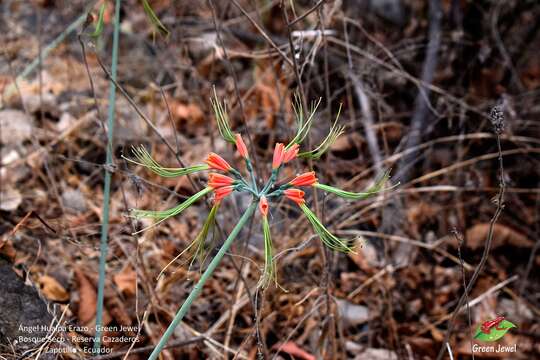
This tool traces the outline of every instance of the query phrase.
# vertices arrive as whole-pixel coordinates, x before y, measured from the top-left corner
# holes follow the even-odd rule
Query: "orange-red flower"
[[[311,171],[313,172],[307,172],[303,174],[299,175],[289,182],[290,185],[295,186],[311,186],[317,183],[317,179],[315,175],[315,172]]]
[[[272,169],[276,169],[282,164],[284,155],[284,147],[283,143],[276,143],[274,152],[273,156]]]
[[[297,204],[302,206],[305,202],[304,198],[305,192],[299,189],[288,189],[284,191],[284,195],[288,198],[293,201]]]
[[[297,144],[293,144],[290,149],[286,150],[284,153],[283,159],[283,163],[287,163],[296,158],[298,154],[299,150],[299,145]]]
[[[259,209],[262,215],[265,217],[267,216],[269,208],[269,205],[267,200],[265,196],[264,195],[260,197],[259,204]]]
[[[211,188],[215,189],[220,187],[232,185],[234,183],[234,179],[228,176],[217,173],[210,173],[209,175],[209,179],[208,184]]]
[[[212,169],[227,171],[231,170],[232,168],[222,157],[212,152],[208,155],[208,156],[205,162]]]
[[[238,152],[244,159],[248,159],[249,157],[247,148],[240,134],[236,134],[235,138],[236,140],[236,145]]]
[[[216,203],[220,201],[227,196],[231,194],[234,189],[234,186],[230,185],[229,186],[221,187],[214,190],[214,200]]]

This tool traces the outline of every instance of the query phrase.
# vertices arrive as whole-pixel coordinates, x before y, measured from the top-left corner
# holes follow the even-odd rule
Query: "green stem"
[[[249,173],[251,177],[252,185],[255,191],[258,193],[258,186],[256,180],[256,179],[251,161],[248,159],[246,159],[246,166]]]
[[[114,25],[113,40],[111,78],[109,93],[108,116],[108,122],[106,158],[106,164],[104,184],[103,215],[101,230],[100,251],[99,276],[96,315],[96,330],[94,344],[94,350],[99,350],[101,346],[101,341],[103,317],[103,309],[106,269],[106,261],[108,249],[108,237],[109,215],[110,202],[111,172],[109,168],[113,166],[113,136],[115,113],[116,88],[114,83],[117,77],[118,51],[120,22],[120,4],[121,0],[116,0],[115,6]]]
[[[247,187],[251,188],[247,181],[242,175],[239,171],[233,168],[233,169],[230,170],[230,173],[238,180],[244,185]]]
[[[258,202],[253,202],[246,210],[236,225],[231,232],[218,252],[212,260],[196,285],[178,311],[174,318],[149,357],[148,360],[156,360],[165,346],[168,340],[174,331],[188,311],[194,301],[201,292],[206,281],[210,278],[214,271],[221,261],[223,257],[230,247],[237,236],[254,212]]]
[[[263,195],[266,195],[268,191],[269,191],[276,181],[278,177],[281,166],[276,169],[273,169],[271,173],[271,175],[267,182],[261,191],[262,196]]]

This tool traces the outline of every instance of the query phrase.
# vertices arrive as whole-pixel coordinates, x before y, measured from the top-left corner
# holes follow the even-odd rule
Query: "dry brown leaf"
[[[288,354],[292,356],[300,359],[309,360],[316,360],[315,356],[307,352],[301,348],[295,343],[291,341],[281,345],[279,343],[273,346],[276,349],[282,348],[281,349],[280,351]]]
[[[268,128],[274,128],[276,119],[276,115],[283,111],[288,124],[292,118],[292,113],[291,96],[288,87],[288,79],[277,68],[275,72],[269,71],[273,66],[262,61],[256,67],[254,73],[254,80],[255,82],[252,94],[249,101],[246,106],[246,114],[247,118],[256,118],[262,115]],[[282,94],[281,100],[277,94]],[[275,74],[281,74],[278,76]]]
[[[53,276],[43,275],[38,279],[38,283],[40,286],[42,292],[47,299],[53,301],[63,302],[69,300],[69,294],[66,290]]]
[[[77,268],[75,270],[75,274],[79,287],[79,294],[80,302],[79,300],[78,318],[81,323],[86,324],[90,323],[94,319],[96,311],[97,295],[93,285],[84,274],[83,271]]]
[[[495,223],[492,247],[495,248],[505,245],[512,245],[525,248],[533,246],[533,242],[523,234],[507,226]],[[481,224],[477,224],[470,228],[466,232],[467,246],[473,250],[475,250],[485,245],[490,225],[489,223],[483,223]]]
[[[119,290],[123,293],[127,295],[135,295],[136,289],[136,277],[137,277],[136,273],[132,268],[132,267],[128,265],[123,268],[120,272],[114,275],[114,281]]]
[[[360,148],[360,147],[364,141],[361,135],[355,132],[351,133],[348,133],[341,136],[331,145],[330,150],[338,152],[344,152]]]
[[[186,120],[192,123],[199,124],[203,123],[204,119],[204,113],[199,106],[194,103],[187,104],[181,103],[176,103],[171,106],[173,115],[177,118],[181,120]]]
[[[13,246],[12,242],[7,237],[0,239],[0,255],[6,257],[12,261],[14,261],[16,256],[16,251]]]
[[[128,309],[123,301],[119,297],[115,292],[111,291],[105,294],[105,303],[109,313],[119,325],[126,326],[130,326],[132,323]],[[131,335],[129,336],[133,336],[135,334],[129,330],[125,332]]]

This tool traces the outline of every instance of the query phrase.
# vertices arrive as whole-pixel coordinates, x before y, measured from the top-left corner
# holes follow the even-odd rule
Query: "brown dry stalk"
[[[500,136],[503,129],[503,125],[502,110],[497,106],[493,109],[491,119],[495,129],[497,143],[499,170],[499,190],[496,201],[497,208],[491,220],[490,219],[489,229],[482,257],[471,278],[463,294],[462,294],[449,322],[449,326],[437,357],[437,360],[441,360],[446,350],[446,344],[448,342],[454,327],[456,318],[463,304],[467,300],[467,295],[472,289],[477,279],[484,268],[490,253],[494,232],[495,225],[504,208],[504,198],[505,188],[503,159]]]

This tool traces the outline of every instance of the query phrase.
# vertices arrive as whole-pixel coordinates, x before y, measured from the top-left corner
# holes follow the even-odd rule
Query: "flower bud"
[[[249,157],[247,148],[240,134],[236,134],[235,138],[236,142],[236,146],[239,154],[245,159],[248,159]]]
[[[260,197],[259,204],[259,209],[262,215],[265,217],[268,215],[269,205],[267,200],[265,196],[264,195]]]
[[[305,195],[304,191],[297,189],[288,189],[283,191],[285,196],[299,205],[303,205],[305,203],[304,196]]]
[[[307,172],[303,174],[299,175],[289,182],[290,185],[295,186],[311,186],[317,183],[317,179],[315,175],[315,172],[311,171],[313,172]]]
[[[217,173],[210,173],[209,175],[209,179],[208,184],[211,188],[215,189],[221,187],[232,185],[234,183],[234,179],[233,179],[228,176]]]
[[[208,156],[205,162],[212,169],[218,170],[227,171],[231,170],[232,168],[222,157],[212,152],[208,155]]]
[[[284,147],[283,143],[276,143],[274,152],[273,156],[272,169],[276,169],[282,164],[284,155]]]

